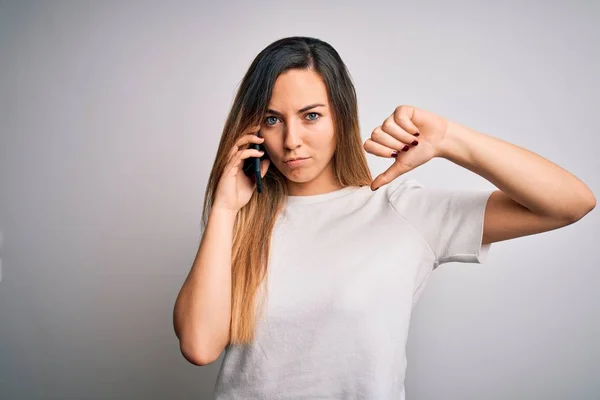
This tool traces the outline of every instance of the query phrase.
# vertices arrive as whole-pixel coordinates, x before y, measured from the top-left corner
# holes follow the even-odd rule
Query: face
[[[260,129],[260,135],[265,138],[263,144],[272,163],[287,179],[287,184],[290,195],[310,195],[326,193],[340,188],[335,180],[331,161],[336,145],[333,116],[329,103],[325,84],[320,75],[312,70],[293,69],[279,75],[275,83],[268,109]],[[298,163],[289,163],[285,161],[295,158],[306,158]]]

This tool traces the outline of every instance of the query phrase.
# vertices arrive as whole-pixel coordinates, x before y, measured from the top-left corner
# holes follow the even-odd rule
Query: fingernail
[[[414,146],[418,145],[418,141],[416,140],[414,140],[411,144]]]
[[[416,137],[420,135],[421,134],[418,132],[413,135]]]
[[[397,157],[398,153],[397,151],[394,151],[391,153],[391,157],[395,157],[393,158]]]
[[[402,151],[408,151],[410,147],[407,145],[405,145],[402,149]]]

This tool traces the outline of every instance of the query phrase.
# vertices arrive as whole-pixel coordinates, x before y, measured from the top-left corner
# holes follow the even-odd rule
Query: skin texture
[[[287,179],[288,190],[290,195],[306,196],[327,193],[341,188],[335,180],[331,161],[336,147],[336,140],[333,117],[324,81],[316,71],[293,69],[279,75],[275,83],[267,114],[261,125],[260,136],[265,139],[263,144],[269,157],[276,167]],[[284,159],[309,157],[304,165],[294,168],[287,165]],[[303,111],[298,111],[313,104],[323,104]]]

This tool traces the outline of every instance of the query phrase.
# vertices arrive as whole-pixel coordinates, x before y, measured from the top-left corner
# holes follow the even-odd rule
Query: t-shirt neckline
[[[329,192],[321,194],[304,196],[299,196],[287,195],[287,205],[304,205],[318,203],[338,198],[346,195],[351,193],[360,188],[360,186],[344,186],[346,187]]]

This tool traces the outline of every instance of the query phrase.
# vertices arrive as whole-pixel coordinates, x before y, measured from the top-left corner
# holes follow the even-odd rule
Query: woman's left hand
[[[384,120],[383,124],[374,129],[370,137],[364,144],[364,149],[369,153],[383,157],[393,158],[392,152],[396,151],[397,155],[392,166],[375,178],[371,184],[371,189],[375,190],[393,180],[399,176],[425,163],[431,159],[440,155],[441,144],[447,133],[448,121],[444,118],[430,112],[406,105],[397,106],[392,114]]]

